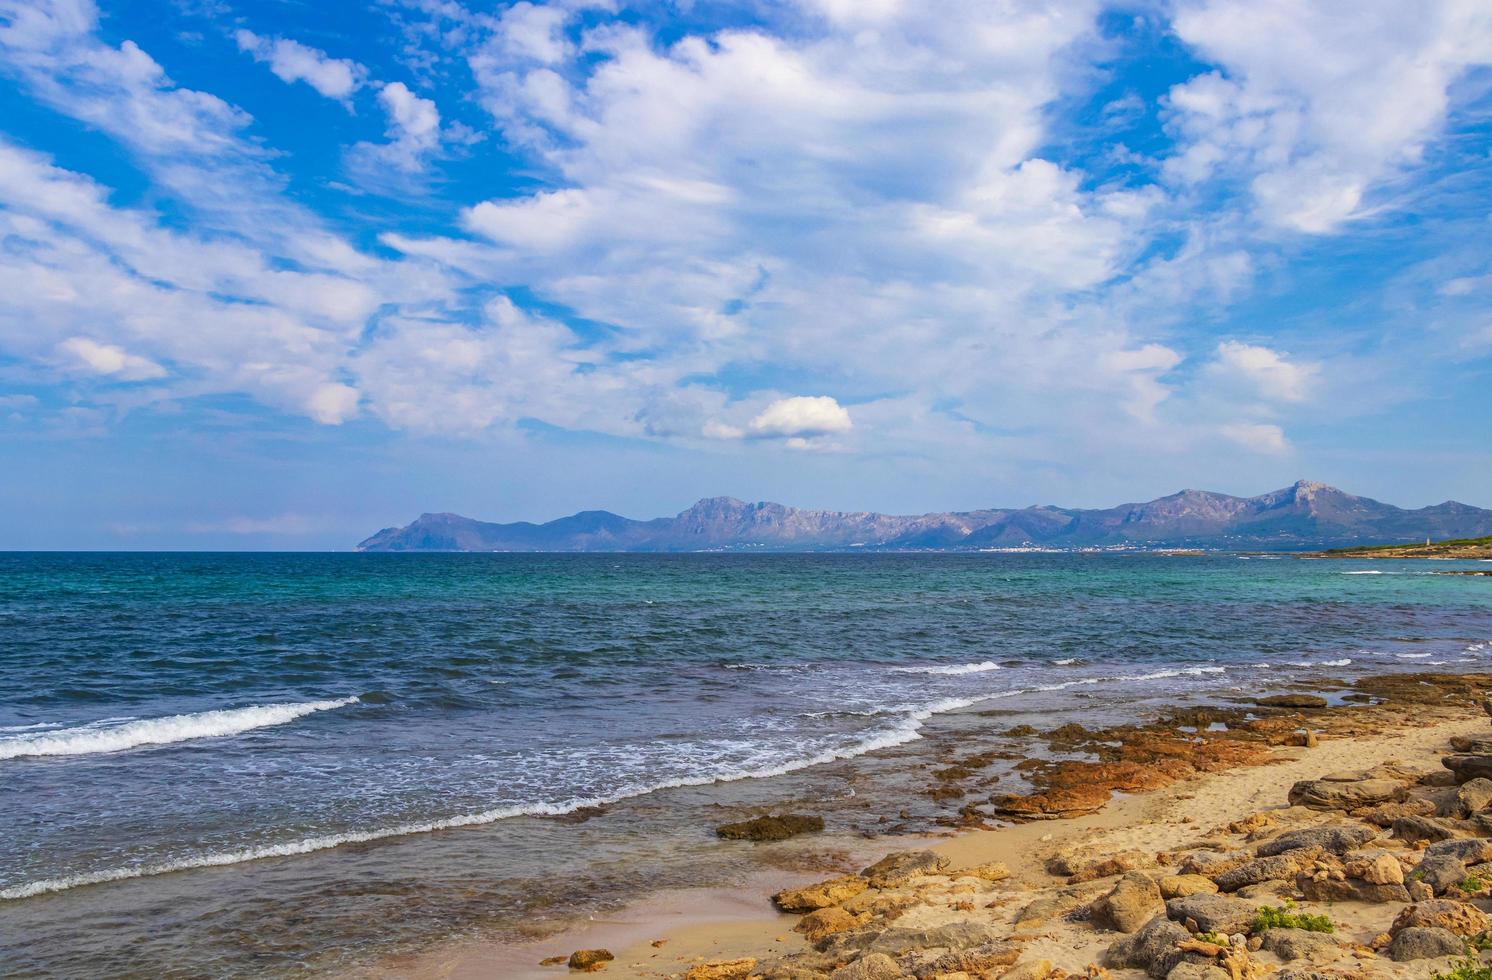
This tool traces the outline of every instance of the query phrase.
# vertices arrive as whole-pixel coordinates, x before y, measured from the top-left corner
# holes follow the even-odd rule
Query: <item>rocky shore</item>
[[[1062,980],[1069,977],[1171,980],[1354,980],[1365,977],[1425,978],[1450,971],[1492,944],[1492,730],[1483,708],[1492,675],[1417,674],[1362,679],[1328,699],[1304,693],[1258,699],[1254,705],[1191,709],[1139,724],[1093,731],[1074,725],[1029,735],[1046,743],[1048,753],[1019,766],[1030,785],[1025,793],[982,794],[973,760],[955,760],[930,775],[931,788],[966,798],[958,820],[968,830],[944,844],[896,852],[851,873],[776,892],[771,901],[785,918],[764,925],[792,935],[748,932],[723,945],[704,928],[618,952],[581,950],[550,968],[693,980]],[[1018,826],[989,829],[995,820]]]

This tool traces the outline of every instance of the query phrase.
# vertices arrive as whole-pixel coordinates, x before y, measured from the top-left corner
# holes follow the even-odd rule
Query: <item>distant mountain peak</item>
[[[1154,500],[1102,509],[1071,509],[1049,506],[909,516],[803,509],[770,502],[749,503],[730,496],[705,497],[674,517],[640,521],[595,509],[544,523],[489,524],[449,513],[425,514],[404,528],[385,528],[358,545],[363,551],[701,551],[971,550],[997,548],[1181,547],[1294,550],[1492,535],[1492,511],[1452,502],[1411,511],[1353,495],[1317,481],[1300,480],[1289,487],[1250,498],[1191,488]]]

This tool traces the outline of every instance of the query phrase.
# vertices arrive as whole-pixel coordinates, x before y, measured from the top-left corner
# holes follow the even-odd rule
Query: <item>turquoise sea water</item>
[[[879,802],[909,783],[939,739],[970,731],[972,712],[997,711],[1039,724],[1122,716],[1167,702],[1245,696],[1271,686],[1410,668],[1481,671],[1492,661],[1492,578],[1432,574],[1456,563],[1089,555],[608,556],[432,555],[56,555],[0,554],[0,954],[14,975],[261,975],[333,968],[362,956],[561,907],[545,882],[562,871],[570,900],[738,873],[746,859],[708,834],[719,818],[781,801],[812,802],[842,830],[888,830]],[[908,830],[929,826],[939,811],[927,802],[905,810]]]

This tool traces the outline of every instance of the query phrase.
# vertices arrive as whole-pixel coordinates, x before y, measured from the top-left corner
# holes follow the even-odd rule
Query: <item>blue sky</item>
[[[1483,0],[1340,4],[1271,0],[1180,0],[1154,3],[829,0],[464,4],[455,0],[383,0],[365,5],[215,0],[0,0],[0,548],[345,548],[377,528],[440,509],[491,519],[545,519],[592,506],[648,518],[718,493],[818,507],[906,512],[1031,504],[1106,505],[1195,486],[1251,495],[1311,477],[1406,506],[1456,499],[1492,507],[1492,10]]]

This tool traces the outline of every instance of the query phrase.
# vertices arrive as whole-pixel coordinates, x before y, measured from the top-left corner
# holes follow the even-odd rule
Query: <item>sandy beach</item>
[[[1182,726],[1181,736],[1231,759],[1230,744],[1254,750],[1211,772],[1195,772],[1149,790],[1116,794],[1105,807],[1078,816],[964,830],[942,838],[888,838],[854,841],[847,894],[807,916],[777,911],[768,896],[824,879],[824,875],[771,871],[738,888],[686,890],[649,895],[608,916],[529,944],[466,941],[383,962],[365,975],[461,979],[563,977],[572,951],[603,948],[615,956],[597,969],[610,977],[976,977],[1120,974],[1141,977],[1145,967],[1115,948],[1141,927],[1153,931],[1169,920],[1161,893],[1220,895],[1225,910],[1297,902],[1299,910],[1329,915],[1336,928],[1326,939],[1313,932],[1293,944],[1254,931],[1233,951],[1225,936],[1206,935],[1179,961],[1188,977],[1203,968],[1241,976],[1309,966],[1319,976],[1428,976],[1451,962],[1444,956],[1395,961],[1388,952],[1388,932],[1411,896],[1431,900],[1415,877],[1429,843],[1488,837],[1470,805],[1487,801],[1457,786],[1441,758],[1492,733],[1479,699],[1487,678],[1424,675],[1425,679],[1374,680],[1381,696],[1371,704],[1277,709],[1243,725]],[[1254,851],[1287,830],[1348,828],[1352,846],[1283,851],[1291,860],[1256,857]],[[1363,805],[1291,805],[1292,790],[1329,777],[1328,787],[1367,786],[1380,796],[1352,800]],[[1477,918],[1492,904],[1457,881],[1437,891]],[[886,853],[912,855],[895,874],[853,873]],[[1127,744],[1143,743],[1176,720],[1126,729]],[[1033,781],[1033,798],[1061,779],[1061,766]],[[1492,859],[1492,840],[1485,854],[1465,855],[1468,868]],[[1116,917],[1107,907],[1137,905]]]

